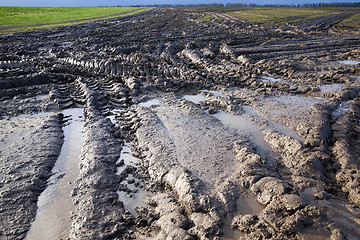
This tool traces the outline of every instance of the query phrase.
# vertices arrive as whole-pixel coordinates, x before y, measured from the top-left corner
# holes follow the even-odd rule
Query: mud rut
[[[214,14],[210,22],[196,21],[202,15],[190,9],[161,8],[137,15],[33,32],[1,36],[0,75],[1,148],[0,167],[0,239],[24,239],[36,214],[38,196],[45,188],[53,166],[63,143],[63,127],[66,117],[61,114],[30,117],[17,115],[56,111],[67,108],[83,107],[85,115],[82,129],[83,141],[79,175],[71,193],[75,208],[71,215],[70,239],[317,239],[360,239],[360,175],[359,171],[360,107],[359,103],[360,43],[358,32],[335,32],[331,26],[344,16],[340,15],[279,27],[263,27],[243,22],[223,14]],[[137,191],[129,188],[130,183],[150,194],[146,207],[137,208],[137,214],[131,214],[117,197],[120,190],[130,197]],[[237,130],[215,117],[214,113],[222,113],[245,119],[250,128],[246,131]],[[124,142],[131,142],[132,152],[139,160],[138,164],[126,166],[117,174]],[[196,104],[183,98],[184,95],[201,93],[207,100]],[[156,98],[155,104],[143,106],[138,104]],[[258,134],[262,141],[256,141],[254,134]]]

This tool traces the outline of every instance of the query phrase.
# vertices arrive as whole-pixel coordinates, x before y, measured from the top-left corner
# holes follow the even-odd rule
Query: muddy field
[[[212,14],[211,21],[198,21],[199,13],[192,9],[159,8],[137,15],[45,30],[0,36],[0,239],[80,239],[355,239],[360,239],[360,37],[357,31],[336,31],[331,27],[345,16],[341,14],[278,27],[269,27],[247,23],[225,14]],[[55,202],[49,213],[42,210],[51,202]]]

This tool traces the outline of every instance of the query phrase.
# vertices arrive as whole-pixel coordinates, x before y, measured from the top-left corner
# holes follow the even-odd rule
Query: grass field
[[[197,19],[199,21],[210,21],[212,17],[208,14],[204,14],[202,17]]]
[[[336,25],[337,28],[348,29],[353,30],[355,29],[360,30],[360,11],[359,9],[359,13],[345,19]]]
[[[212,12],[225,13],[231,16],[236,17],[243,20],[248,22],[259,23],[267,25],[278,25],[288,23],[293,23],[305,20],[309,20],[313,18],[336,14],[345,13],[353,14],[343,20],[335,26],[336,28],[351,29],[360,29],[360,8],[344,8],[340,7],[324,8],[306,8],[284,7],[245,7],[241,8],[215,7],[214,8],[208,7],[203,7],[201,8],[197,8],[200,12],[207,13]],[[204,21],[208,21],[212,19],[208,15],[204,15],[206,16],[197,20]]]
[[[0,7],[0,34],[11,33],[15,32],[32,30],[36,29],[53,27],[58,26],[75,24],[94,20],[98,20],[112,17],[121,16],[138,13],[144,11],[149,10],[149,8],[118,7]]]
[[[297,20],[318,17],[338,13],[338,11],[312,8],[313,9],[303,8],[248,8],[250,9],[245,9],[241,11],[233,11],[229,12],[229,15],[240,18],[247,21],[253,22],[268,23],[272,23],[276,22],[277,23],[297,21]]]

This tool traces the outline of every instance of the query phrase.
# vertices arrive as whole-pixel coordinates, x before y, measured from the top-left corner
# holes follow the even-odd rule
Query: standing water
[[[152,193],[143,189],[138,187],[133,183],[130,184],[126,183],[127,188],[135,192],[130,195],[123,191],[117,191],[120,201],[123,202],[125,209],[129,211],[133,216],[137,216],[136,207],[144,207],[148,206],[146,199],[153,194]],[[126,168],[126,166],[136,166],[139,161],[139,159],[133,156],[131,151],[130,144],[125,142],[118,163],[123,159],[124,165],[118,168],[117,174],[120,175]],[[129,180],[129,178],[133,177],[131,173],[130,176],[127,177],[125,182]]]
[[[250,133],[252,141],[255,144],[257,152],[261,157],[267,160],[269,166],[275,164],[279,156],[274,152],[272,150],[268,143],[265,142],[263,132],[252,122],[248,116],[250,114],[255,114],[256,110],[248,106],[241,106],[245,110],[245,114],[241,115],[234,115],[223,111],[219,111],[215,114],[212,115],[219,120],[225,125],[242,132]],[[187,95],[183,96],[183,98],[196,104],[198,104],[205,101],[209,99],[201,94],[196,95]],[[215,96],[225,97],[222,93],[217,91],[206,91],[202,90],[203,92],[207,92],[212,94]]]
[[[28,240],[68,239],[70,227],[70,214],[74,207],[70,194],[73,188],[73,183],[79,174],[79,157],[81,153],[82,143],[82,136],[81,132],[83,113],[83,108],[72,108],[74,109],[63,110],[64,117],[71,116],[64,128],[64,143],[62,147],[61,152],[52,170],[53,175],[49,178],[47,187],[38,198],[38,208],[35,220],[32,224],[26,238]]]
[[[343,61],[338,61],[338,63],[348,65],[355,65],[360,63],[359,61],[356,61],[347,60]]]
[[[147,199],[152,193],[141,188],[136,186],[135,182],[133,174],[128,174],[127,178],[122,182],[131,192],[117,191],[118,196],[118,200],[124,204],[124,208],[130,212],[134,217],[138,216],[136,209],[138,207],[144,207],[148,206]],[[136,167],[140,160],[132,154],[131,147],[131,143],[125,142],[121,151],[120,156],[117,162],[118,167],[117,170],[117,175],[121,175],[125,171],[128,166]],[[157,99],[152,99],[137,105],[144,107],[150,107],[155,105],[163,104]],[[116,115],[123,110],[118,109],[112,110],[112,115],[107,117],[115,126],[119,126],[119,125],[116,119]],[[128,182],[130,179],[134,180],[133,184]]]

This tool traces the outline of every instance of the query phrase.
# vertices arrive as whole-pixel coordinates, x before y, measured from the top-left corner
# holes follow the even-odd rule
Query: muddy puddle
[[[160,100],[158,99],[151,99],[145,102],[139,103],[138,106],[147,107],[154,106],[152,105],[157,105],[161,104]]]
[[[196,104],[201,104],[199,103],[204,102],[209,99],[201,94],[196,94],[198,95],[186,95],[182,97],[188,101],[192,102]]]
[[[330,239],[331,236],[329,232],[324,230],[319,229],[317,230],[308,230],[301,233],[302,237],[302,240],[326,240]]]
[[[210,90],[200,90],[203,92],[212,94],[213,96],[225,98],[225,96],[222,92]]]
[[[239,214],[260,214],[260,213],[264,208],[257,200],[255,196],[254,197],[250,191],[247,196],[239,196],[237,199],[236,203],[237,209],[236,213]]]
[[[60,111],[55,111],[53,112],[42,112],[31,114],[21,114],[10,118],[10,120],[12,120],[20,118],[30,118],[45,117],[56,114],[62,112]]]
[[[345,88],[349,86],[350,85],[342,84],[327,84],[329,85],[325,85],[319,86],[321,92],[325,93],[330,92],[338,92]]]
[[[135,217],[139,214],[135,211],[137,207],[144,207],[148,206],[146,199],[153,194],[135,185],[135,176],[132,174],[128,174],[124,181],[121,183],[125,186],[127,190],[121,191],[117,191],[118,196],[120,201],[124,204],[124,208],[129,211]],[[120,156],[117,162],[117,175],[120,175],[124,172],[126,172],[127,167],[135,167],[139,164],[139,159],[133,156],[131,149],[131,143],[124,142]],[[107,117],[115,126],[119,126],[119,124],[115,118],[118,114],[125,110],[119,109],[113,109]],[[155,99],[151,99],[138,105],[140,106],[149,107],[153,105],[159,105],[161,100]]]
[[[346,60],[344,61],[338,61],[338,63],[348,65],[355,65],[360,63],[359,61]]]
[[[261,77],[263,82],[281,82],[282,80],[282,79],[270,77],[266,77],[265,76]]]
[[[242,195],[237,197],[236,202],[236,208],[235,215],[256,214],[260,214],[260,212],[265,208],[260,204],[257,202],[255,195],[254,197],[250,191],[246,195]],[[226,219],[222,227],[221,228],[221,232],[220,239],[224,240],[228,240],[241,239],[239,238],[245,236],[245,234],[237,229],[238,228],[233,228],[231,222],[231,218],[227,218],[229,219]]]
[[[333,111],[331,113],[332,118],[337,118],[339,116],[343,115],[348,114],[351,110],[350,104],[347,102],[343,102],[339,104],[337,108]]]
[[[220,120],[223,124],[229,126],[230,128],[238,130],[238,131],[243,133],[247,133],[251,135],[251,138],[257,149],[258,154],[263,158],[269,158],[268,154],[272,151],[270,147],[265,141],[264,139],[264,135],[252,121],[247,117],[243,115],[233,115],[229,113],[221,111],[219,111],[219,112],[213,115],[215,117]],[[245,107],[243,107],[245,111],[246,112],[247,112]],[[249,109],[250,111],[250,107],[248,107]]]
[[[136,180],[134,174],[129,174],[122,183],[131,191],[117,191],[120,201],[123,202],[125,209],[129,211],[135,217],[139,214],[135,211],[137,207],[144,207],[148,206],[146,201],[148,197],[152,195],[152,193],[141,188],[135,185]],[[117,170],[117,175],[121,174],[125,171],[128,166],[136,167],[138,165],[139,159],[133,156],[131,149],[131,143],[125,142],[118,161],[117,164],[119,166]]]
[[[32,225],[25,239],[29,240],[67,239],[69,234],[70,226],[70,214],[74,207],[70,194],[73,188],[73,184],[79,174],[79,157],[81,153],[82,143],[82,135],[81,130],[83,123],[83,108],[74,108],[61,111],[67,121],[63,129],[64,133],[64,143],[62,147],[61,152],[52,170],[52,175],[48,181],[48,186],[38,198],[38,208],[35,220]]]
[[[221,229],[222,234],[220,235],[220,239],[223,240],[232,240],[241,239],[239,238],[245,236],[246,235],[237,229],[232,228],[230,220],[224,224],[224,225]]]
[[[298,108],[300,107],[304,109],[309,110],[314,104],[319,103],[324,103],[328,102],[324,99],[319,97],[313,97],[298,95],[294,95],[292,96],[281,96],[276,98],[278,102],[283,104],[287,106],[295,106]]]
[[[215,117],[225,125],[242,133],[249,134],[252,141],[255,146],[258,153],[263,159],[267,159],[269,165],[272,165],[276,163],[279,156],[273,152],[269,145],[265,141],[263,132],[259,129],[257,125],[252,122],[248,116],[251,114],[256,114],[256,110],[248,106],[242,106],[245,112],[244,114],[240,115],[234,115],[223,111],[219,111],[211,116]],[[183,96],[183,98],[196,104],[198,104],[205,101],[209,99],[201,94],[195,95],[187,95]],[[217,96],[224,96],[221,92],[213,91],[205,91]]]

